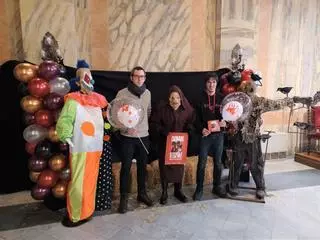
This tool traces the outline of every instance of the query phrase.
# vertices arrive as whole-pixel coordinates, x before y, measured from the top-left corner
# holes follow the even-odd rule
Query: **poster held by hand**
[[[165,165],[178,165],[185,164],[186,162],[187,155],[188,141],[188,135],[187,133],[177,132],[170,132],[167,137],[166,146],[165,161]]]

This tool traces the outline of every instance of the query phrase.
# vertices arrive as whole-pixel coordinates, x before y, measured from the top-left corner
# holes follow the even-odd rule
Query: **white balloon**
[[[144,109],[142,105],[137,101],[133,99],[125,98],[117,98],[110,102],[110,103],[107,109],[107,117],[110,124],[114,127],[120,129],[130,128],[134,128],[141,123],[144,117]]]
[[[24,139],[28,142],[33,144],[37,144],[39,142],[43,140],[47,137],[48,133],[48,129],[45,128],[41,126],[36,124],[33,124],[24,129],[23,134]]]
[[[222,111],[222,116],[225,121],[235,121],[239,119],[242,116],[243,112],[243,107],[241,103],[237,101],[231,101],[229,102],[223,106]]]
[[[122,124],[128,128],[134,128],[139,122],[139,116],[138,111],[134,106],[130,105],[125,105],[121,108],[119,109],[117,115],[119,120]]]
[[[252,109],[252,102],[250,97],[246,94],[242,92],[235,92],[228,94],[223,100],[221,104],[221,113],[223,117],[224,120],[229,121],[243,121],[248,118],[251,113]]]
[[[64,78],[60,77],[58,77],[50,81],[49,82],[50,88],[50,92],[53,93],[53,92],[58,94],[62,96],[66,95],[70,90],[70,85],[68,80]]]

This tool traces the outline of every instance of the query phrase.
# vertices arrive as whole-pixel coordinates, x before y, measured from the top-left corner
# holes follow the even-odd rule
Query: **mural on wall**
[[[224,0],[222,4],[220,62],[220,66],[229,66],[228,57],[232,48],[236,43],[240,43],[244,50],[244,59],[247,66],[258,69],[257,58],[260,57],[264,60],[259,64],[264,64],[266,77],[262,80],[268,83],[263,95],[270,98],[281,98],[283,95],[275,90],[279,87],[291,86],[293,89],[289,95],[311,96],[320,89],[320,55],[320,12],[316,10],[320,8],[320,2],[316,0],[308,0],[304,1],[296,0],[276,0],[268,1],[246,0],[241,1],[229,0]],[[263,31],[268,32],[268,36],[265,42],[265,46],[258,46],[258,40],[264,36],[259,35]],[[271,11],[266,14],[267,18],[260,18],[261,14],[266,13],[266,11]],[[266,47],[267,51],[263,51],[262,47]]]
[[[214,52],[217,46],[215,44],[216,36],[215,38],[216,32],[216,6],[215,1],[212,1],[208,0],[207,3],[207,17],[206,22],[207,20],[206,27],[206,53],[205,55],[207,64],[205,65],[209,67],[209,68],[214,69],[215,61],[214,56]]]
[[[8,9],[7,13],[9,16],[9,27],[11,30],[9,33],[10,39],[11,45],[12,43],[11,52],[11,56],[16,59],[21,60],[25,57],[24,56],[21,32],[22,32],[21,26],[21,22],[16,20],[20,18],[19,2],[15,0],[10,1],[7,1],[7,5],[6,6]]]
[[[0,53],[0,64],[8,60],[13,59],[22,60],[24,59],[23,50],[21,28],[21,22],[17,19],[20,19],[19,0],[2,0],[0,3],[0,44],[1,48]]]
[[[184,0],[170,1],[166,0],[158,1],[141,1],[135,0],[126,2],[119,0],[109,0],[108,10],[109,14],[109,34],[110,66],[112,70],[121,70],[126,71],[137,65],[141,65],[145,67],[147,71],[183,71],[190,69],[190,47],[191,9],[192,0]]]
[[[230,66],[230,56],[232,48],[238,43],[240,44],[243,49],[243,57],[244,63],[248,66],[252,68],[257,68],[257,48],[256,50],[258,34],[257,31],[258,19],[257,17],[259,9],[259,1],[255,0],[245,0],[241,1],[229,0],[223,0],[221,7],[221,36],[216,35],[217,39],[221,37],[220,52],[220,67],[226,67]]]
[[[289,86],[293,87],[291,96],[295,95],[306,96],[312,96],[316,91],[320,90],[320,14],[320,2],[317,0],[307,0],[303,1],[295,0],[272,0],[272,14],[269,45],[269,57],[268,80],[274,88],[269,88],[267,94],[270,96],[276,96],[275,87],[279,85],[284,86]]]
[[[90,18],[89,11],[85,3],[87,1],[52,1],[30,0],[20,0],[20,10],[22,31],[23,47],[26,60],[35,63],[41,62],[41,54],[39,48],[43,35],[49,31],[55,36],[59,43],[65,64],[73,67],[79,57],[90,60],[90,34],[89,30],[90,24]]]

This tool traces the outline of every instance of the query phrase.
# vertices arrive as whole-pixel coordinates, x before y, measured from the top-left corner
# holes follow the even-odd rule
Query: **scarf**
[[[140,96],[144,93],[146,89],[146,85],[144,84],[140,87],[136,86],[132,81],[129,81],[128,88],[129,92],[130,92],[134,95],[140,98]]]

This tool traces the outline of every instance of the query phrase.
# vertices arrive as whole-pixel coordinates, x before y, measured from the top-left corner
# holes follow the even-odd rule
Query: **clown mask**
[[[81,92],[88,94],[90,94],[93,90],[94,92],[94,85],[93,87],[94,81],[91,74],[90,70],[87,68],[79,68],[76,73],[76,76],[79,77],[79,81]]]

